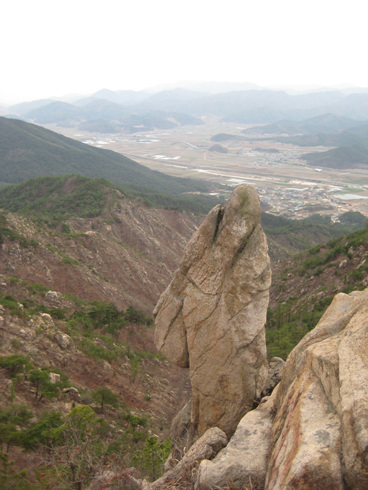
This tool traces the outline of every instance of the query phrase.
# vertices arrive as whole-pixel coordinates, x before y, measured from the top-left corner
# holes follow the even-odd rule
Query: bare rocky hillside
[[[113,212],[91,219],[74,218],[53,228],[46,227],[42,221],[39,225],[33,220],[10,213],[6,215],[7,227],[24,239],[4,240],[1,246],[0,263],[0,273],[10,276],[15,276],[32,283],[39,283],[50,289],[63,293],[73,294],[84,300],[101,300],[114,302],[120,309],[132,305],[151,313],[158,298],[167,285],[179,261],[186,243],[193,233],[202,218],[191,214],[152,208],[136,201],[121,199]]]

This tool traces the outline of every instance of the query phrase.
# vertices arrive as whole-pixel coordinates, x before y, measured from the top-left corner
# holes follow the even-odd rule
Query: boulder
[[[74,387],[68,387],[70,388],[65,388],[63,389],[63,393],[68,394],[70,399],[75,402],[82,403],[82,399],[79,393],[78,389],[77,389]]]
[[[261,404],[258,408],[247,413],[242,419],[229,443],[212,461],[205,460],[200,463],[195,489],[214,488],[227,488],[230,483],[236,488],[264,488],[271,435],[274,406],[275,391],[267,403]]]
[[[49,376],[50,383],[55,384],[61,381],[59,380],[61,379],[60,374],[56,373],[51,373],[50,371]]]
[[[268,373],[267,364],[264,323],[265,325],[271,275],[266,238],[262,230],[259,199],[254,188],[247,185],[241,185],[234,190],[226,206],[217,205],[207,216],[186,247],[183,259],[170,285],[162,295],[155,309],[155,342],[158,349],[172,362],[182,367],[189,367],[192,390],[191,424],[200,437],[210,427],[220,427],[229,437],[233,433],[241,417],[252,408],[254,401],[260,397]]]
[[[210,460],[227,444],[227,438],[225,433],[221,430],[215,427],[208,430],[197,440],[174,468],[166,473],[159,479],[152,483],[148,488],[155,489],[183,488],[185,483],[190,483],[198,465],[203,459]]]
[[[56,291],[50,290],[48,291],[47,291],[45,296],[47,300],[51,302],[53,305],[58,306],[60,303],[62,299],[62,294]]]
[[[265,385],[262,391],[262,396],[267,396],[271,394],[276,385],[280,382],[282,373],[285,365],[285,361],[281,358],[277,357],[273,357],[269,362],[268,375]]]
[[[345,268],[348,264],[348,260],[346,259],[342,260],[339,264],[339,268],[342,269],[340,268]]]
[[[59,333],[55,334],[55,339],[60,348],[64,350],[69,348],[71,346],[72,342],[72,340],[70,336],[69,335],[58,332]]]
[[[46,324],[54,325],[53,324],[53,320],[50,314],[42,312],[41,311],[40,316]]]
[[[169,459],[166,464],[170,466],[173,466],[177,464],[191,445],[196,440],[196,435],[193,431],[193,427],[191,421],[192,402],[189,400],[174,418],[171,424],[171,430],[172,452]]]

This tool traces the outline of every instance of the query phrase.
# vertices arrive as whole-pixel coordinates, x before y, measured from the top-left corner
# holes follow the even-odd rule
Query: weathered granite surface
[[[266,404],[245,415],[228,445],[213,461],[203,461],[200,466],[197,487],[224,488],[231,478],[239,485],[249,485],[249,481],[258,482],[258,488],[273,489],[368,489],[368,288],[364,291],[337,295],[314,330],[308,333],[289,355],[279,384]]]
[[[261,224],[260,203],[255,189],[248,185],[239,185],[233,192],[226,206],[219,205],[212,209],[185,249],[183,260],[170,285],[162,295],[155,309],[155,340],[157,348],[171,361],[182,367],[189,367],[192,387],[192,400],[191,423],[199,436],[212,427],[218,427],[231,436],[242,416],[252,408],[255,400],[259,398],[268,374],[264,326],[266,320],[271,274],[267,243]]]

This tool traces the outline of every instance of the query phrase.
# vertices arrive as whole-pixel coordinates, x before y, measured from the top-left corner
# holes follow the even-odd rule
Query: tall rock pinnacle
[[[266,238],[261,226],[261,216],[259,200],[255,189],[247,185],[239,185],[233,192],[226,206],[218,205],[212,209],[186,247],[182,261],[171,283],[161,297],[155,309],[156,321],[155,341],[158,349],[172,362],[182,367],[189,367],[192,389],[191,425],[200,437],[208,428],[217,426],[229,436],[233,433],[241,417],[252,408],[254,400],[259,397],[267,375],[267,364],[264,323],[265,325],[271,275]]]

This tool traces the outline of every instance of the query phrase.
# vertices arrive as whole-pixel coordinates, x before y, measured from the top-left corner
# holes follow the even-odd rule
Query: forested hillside
[[[319,245],[277,264],[273,265],[273,279],[267,324],[267,331],[268,353],[269,357],[279,356],[285,359],[291,350],[301,339],[306,333],[314,327],[333,298],[338,292],[349,293],[355,290],[364,290],[368,285],[368,229],[366,227],[353,233],[330,241],[324,245]]]
[[[74,173],[92,178],[103,178],[120,185],[134,195],[143,196],[148,201],[156,205],[166,207],[187,209],[194,212],[206,212],[213,206],[216,201],[208,195],[211,187],[203,181],[188,179],[176,178],[147,168],[120,154],[107,150],[98,149],[63,136],[35,125],[12,119],[0,118],[0,171],[2,183],[20,183],[32,178],[47,176],[60,176]],[[194,197],[191,193],[199,193]]]

